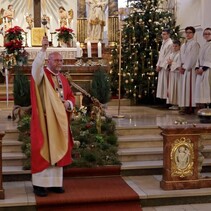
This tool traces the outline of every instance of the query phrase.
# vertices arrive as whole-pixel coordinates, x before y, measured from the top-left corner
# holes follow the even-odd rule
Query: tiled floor
[[[124,115],[124,118],[114,118],[117,123],[117,127],[126,127],[153,126],[151,125],[157,126],[170,125],[175,124],[175,121],[187,122],[189,124],[198,124],[200,119],[195,115],[184,115],[182,116],[178,114],[178,111],[171,111],[167,109],[162,108],[148,107],[132,107],[122,106],[119,114]],[[201,194],[210,195],[211,197],[211,188],[193,190],[173,191],[165,191],[161,190],[159,186],[159,182],[161,179],[161,175],[152,175],[150,176],[132,176],[124,178],[129,185],[139,194],[140,198],[153,197],[162,195],[164,197],[169,197],[172,195],[176,195],[180,196]],[[7,207],[12,204],[21,206],[22,205],[26,205],[30,206],[35,204],[35,199],[34,195],[32,191],[32,185],[30,181],[24,182],[4,182],[3,186],[5,190],[5,199],[0,201],[0,207]],[[183,211],[206,211],[211,210],[211,204],[192,204],[188,205],[165,206],[159,207],[147,207],[143,208],[143,211]],[[0,130],[8,129],[12,129],[16,127],[16,123],[12,122],[11,120],[7,120],[7,116],[12,112],[8,111],[0,111]],[[118,110],[116,106],[109,106],[106,110],[107,114],[111,116],[118,115]]]
[[[19,182],[3,182],[3,186],[5,193],[5,198],[4,200],[0,200],[0,207],[8,207],[12,205],[13,206],[26,206],[35,205],[35,198],[33,193],[32,184],[30,181],[21,181]]]

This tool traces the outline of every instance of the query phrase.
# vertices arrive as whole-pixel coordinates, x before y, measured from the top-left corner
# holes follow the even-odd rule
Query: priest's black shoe
[[[33,186],[34,192],[34,194],[38,196],[43,197],[47,196],[47,190],[43,187],[37,186]]]
[[[63,193],[66,191],[61,187],[49,187],[48,190],[55,193]]]

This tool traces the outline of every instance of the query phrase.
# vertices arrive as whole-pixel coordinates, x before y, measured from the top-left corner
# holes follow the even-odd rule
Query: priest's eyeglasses
[[[58,63],[59,62],[63,63],[63,60],[61,59],[53,59],[53,61]]]

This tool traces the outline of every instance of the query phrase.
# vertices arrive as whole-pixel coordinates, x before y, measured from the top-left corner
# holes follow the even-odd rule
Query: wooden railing
[[[0,199],[4,199],[5,195],[4,194],[3,184],[2,177],[2,139],[5,134],[4,132],[0,131]]]

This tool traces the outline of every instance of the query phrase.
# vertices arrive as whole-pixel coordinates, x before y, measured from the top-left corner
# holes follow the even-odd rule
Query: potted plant
[[[75,35],[72,29],[70,28],[64,27],[64,26],[58,29],[56,29],[56,32],[59,32],[57,33],[58,39],[58,41],[62,43],[60,44],[65,44],[68,46],[66,47],[71,47],[70,44],[71,46],[71,42],[75,36]]]
[[[105,104],[109,101],[111,96],[110,85],[110,80],[108,75],[103,67],[100,66],[98,70],[94,72],[91,88],[91,95],[99,100],[100,103]]]
[[[3,57],[3,67],[11,70],[13,67],[14,75],[14,86],[13,90],[14,96],[14,101],[15,105],[21,106],[29,106],[30,104],[30,93],[29,82],[27,76],[23,73],[22,68],[23,70],[23,65],[27,63],[28,59],[28,55],[29,55],[24,48],[22,43],[23,39],[22,33],[24,33],[24,30],[18,26],[14,26],[16,27],[11,28],[6,31],[5,38],[5,45],[4,43],[5,51]]]

